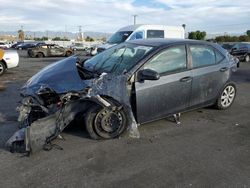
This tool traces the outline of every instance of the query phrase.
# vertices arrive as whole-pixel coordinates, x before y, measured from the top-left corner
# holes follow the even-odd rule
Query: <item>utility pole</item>
[[[133,15],[134,21],[134,25],[136,25],[136,18],[139,16],[137,15]]]
[[[82,27],[81,25],[78,26],[79,30],[79,39],[82,43],[83,40]]]
[[[64,38],[67,38],[67,25],[65,25],[65,31]]]

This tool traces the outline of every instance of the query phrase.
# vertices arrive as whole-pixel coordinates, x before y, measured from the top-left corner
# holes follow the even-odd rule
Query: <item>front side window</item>
[[[130,40],[141,39],[145,38],[143,37],[144,35],[143,31],[139,31],[135,33],[130,37]]]
[[[185,45],[181,45],[177,46],[171,47],[161,52],[152,58],[150,61],[145,64],[144,69],[150,69],[154,70],[160,74],[171,72],[175,72],[180,71],[187,69],[187,58]]]
[[[105,72],[108,73],[120,74],[127,71],[131,70],[137,63],[138,61],[142,59],[154,48],[150,46],[140,46],[133,44],[121,44],[114,47],[108,49],[88,60],[84,63],[84,66],[87,70],[99,73]]]
[[[190,45],[190,49],[192,58],[193,68],[201,67],[206,66],[212,65],[216,64],[216,57],[213,48],[210,47],[205,45]]]
[[[147,38],[164,38],[164,30],[147,30]]]
[[[109,40],[106,42],[113,44],[118,44],[123,42],[131,35],[133,31],[120,31],[122,32],[117,32],[111,36]]]

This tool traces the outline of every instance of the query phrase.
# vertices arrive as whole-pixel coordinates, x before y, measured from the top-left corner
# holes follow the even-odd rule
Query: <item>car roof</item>
[[[130,43],[140,45],[148,46],[159,47],[166,46],[179,43],[185,43],[202,44],[208,44],[213,45],[214,43],[203,41],[196,40],[184,39],[166,39],[159,38],[155,39],[147,39],[131,40],[126,42],[126,43]]]
[[[134,31],[138,29],[147,30],[151,29],[156,30],[163,30],[170,29],[179,30],[183,30],[184,33],[184,30],[182,26],[172,26],[164,25],[148,24],[136,24],[134,25],[130,25],[123,27],[118,30],[118,32],[123,31]]]

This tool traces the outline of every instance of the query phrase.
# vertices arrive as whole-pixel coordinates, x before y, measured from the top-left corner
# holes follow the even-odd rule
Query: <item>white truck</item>
[[[184,39],[185,37],[185,31],[183,27],[181,26],[175,26],[155,25],[129,25],[131,26],[127,26],[120,29],[110,37],[106,43],[102,45],[97,48],[97,52],[99,53],[117,44],[130,40],[140,39],[155,38],[177,38]]]
[[[19,60],[19,56],[17,52],[13,50],[8,50],[6,51],[0,50],[0,76],[1,76],[5,73],[7,69],[10,69],[18,66]]]

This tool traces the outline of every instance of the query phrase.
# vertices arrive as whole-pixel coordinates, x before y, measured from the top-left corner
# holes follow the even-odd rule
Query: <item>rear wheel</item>
[[[250,62],[250,55],[246,55],[245,60],[245,62]]]
[[[1,60],[0,63],[0,76],[1,76],[5,73],[6,69],[5,65]]]
[[[96,139],[109,139],[116,138],[123,134],[127,127],[127,118],[125,113],[123,109],[111,111],[107,109],[97,105],[94,105],[87,113],[85,117],[85,122],[86,128],[91,138]]]
[[[44,54],[40,52],[37,54],[38,59],[39,58],[43,58],[44,56]]]
[[[72,52],[71,51],[67,51],[66,53],[66,57],[68,57],[72,55]]]
[[[233,103],[236,96],[236,88],[235,84],[231,83],[230,83],[226,85],[220,95],[218,99],[217,98],[216,108],[222,110],[224,110],[230,107]]]

